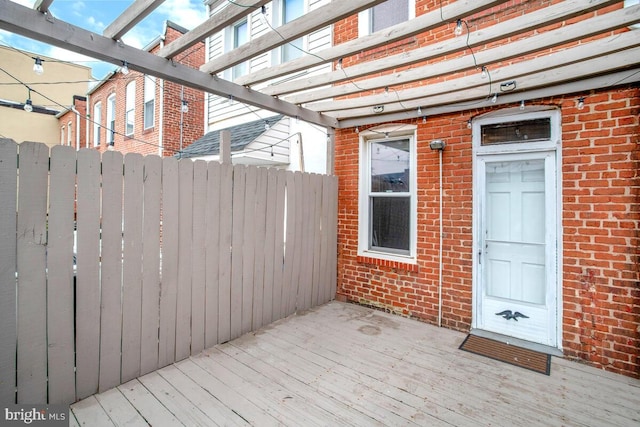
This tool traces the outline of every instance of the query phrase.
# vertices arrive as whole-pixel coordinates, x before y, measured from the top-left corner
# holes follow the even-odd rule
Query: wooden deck
[[[72,425],[103,426],[213,426],[217,425],[358,426],[440,425],[545,426],[640,426],[640,381],[557,358],[552,358],[551,377],[458,350],[465,334],[349,304],[332,302],[302,314],[298,314],[137,379],[72,405]]]

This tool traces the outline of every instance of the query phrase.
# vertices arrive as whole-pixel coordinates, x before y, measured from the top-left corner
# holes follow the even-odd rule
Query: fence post
[[[220,162],[224,164],[231,164],[231,140],[230,133],[227,129],[220,132]]]

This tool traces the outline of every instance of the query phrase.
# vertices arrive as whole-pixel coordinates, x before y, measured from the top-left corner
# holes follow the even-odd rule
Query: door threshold
[[[553,347],[516,338],[484,330],[472,328],[469,334],[490,339],[523,348],[554,356],[563,357],[563,353],[560,349]]]

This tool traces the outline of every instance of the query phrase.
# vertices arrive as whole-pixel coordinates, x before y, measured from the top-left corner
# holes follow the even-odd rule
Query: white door
[[[555,152],[520,154],[492,154],[478,157],[479,191],[480,201],[476,213],[479,217],[478,264],[476,310],[476,328],[555,347],[557,339],[557,292],[556,269],[557,264],[556,185],[556,169]]]

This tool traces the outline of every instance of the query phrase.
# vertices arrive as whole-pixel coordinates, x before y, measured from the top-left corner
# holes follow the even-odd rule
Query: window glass
[[[373,33],[400,23],[405,22],[409,19],[409,0],[388,0],[371,8],[370,23],[370,32]]]
[[[481,126],[481,145],[485,146],[489,145],[539,141],[551,139],[551,118],[547,118],[499,123]]]
[[[106,115],[107,125],[107,144],[113,145],[115,133],[115,108],[116,104],[115,95],[110,95],[107,100],[107,111]]]
[[[125,135],[132,135],[134,132],[135,116],[135,81],[129,82],[126,87],[125,100]]]
[[[144,128],[146,129],[150,128],[154,126],[155,104],[155,97],[156,83],[155,77],[151,76],[145,76],[144,85]]]
[[[94,146],[99,146],[101,142],[100,139],[100,130],[102,111],[102,106],[100,102],[99,102],[94,105],[93,122],[93,142]]]
[[[405,139],[371,141],[368,145],[369,159],[368,179],[369,183],[368,206],[368,249],[398,254],[410,254],[411,246],[411,190],[411,140]]]
[[[248,42],[249,36],[248,28],[248,24],[246,20],[233,26],[233,49],[237,48]],[[248,62],[244,62],[237,65],[232,68],[232,79],[242,76],[248,73]]]
[[[70,120],[67,125],[67,145],[70,146],[72,145],[72,123]]]
[[[303,15],[304,13],[304,4],[303,0],[283,0],[282,21],[283,24],[290,22]],[[303,53],[303,39],[299,38],[282,46],[282,62],[286,62],[301,57]]]

